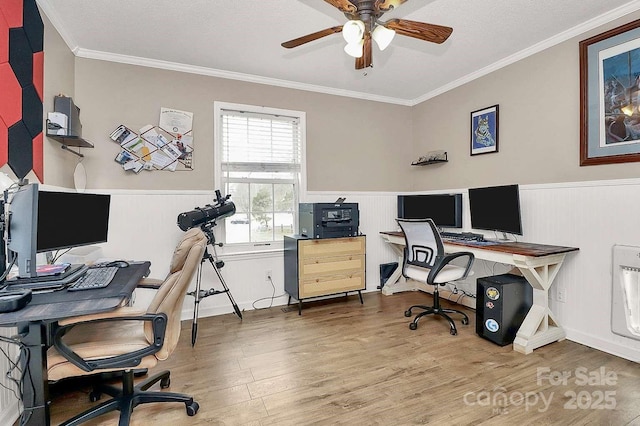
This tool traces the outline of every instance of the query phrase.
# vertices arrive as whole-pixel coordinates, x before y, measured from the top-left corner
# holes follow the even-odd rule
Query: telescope
[[[177,218],[177,225],[182,231],[186,231],[191,228],[212,222],[214,222],[218,219],[222,219],[233,215],[236,211],[235,204],[228,199],[232,196],[228,195],[222,198],[220,190],[216,190],[216,202],[214,205],[208,204],[203,207],[197,207],[193,210],[179,214]]]

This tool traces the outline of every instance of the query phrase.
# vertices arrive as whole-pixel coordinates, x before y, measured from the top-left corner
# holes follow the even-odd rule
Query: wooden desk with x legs
[[[579,248],[519,242],[486,242],[464,241],[448,241],[444,240],[445,252],[451,253],[466,251],[473,253],[476,258],[482,260],[516,266],[533,288],[533,304],[517,333],[513,345],[514,350],[526,354],[530,353],[537,348],[553,342],[562,340],[567,336],[549,308],[549,290],[567,254],[579,250]],[[405,244],[403,232],[380,232],[383,239],[394,247],[400,255],[398,266],[383,288],[383,294],[392,294],[399,291],[414,290],[418,288],[415,283],[398,281],[402,274],[402,255]]]

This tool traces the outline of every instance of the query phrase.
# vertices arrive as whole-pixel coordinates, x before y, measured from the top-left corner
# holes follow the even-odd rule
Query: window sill
[[[232,260],[238,260],[273,257],[278,257],[282,255],[284,249],[283,242],[277,241],[279,242],[261,243],[248,243],[224,245],[222,248],[218,249],[219,256],[225,259]]]

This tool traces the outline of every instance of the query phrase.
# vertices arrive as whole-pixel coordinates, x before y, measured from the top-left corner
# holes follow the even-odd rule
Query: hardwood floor
[[[158,365],[156,370],[171,369],[171,391],[189,393],[199,402],[201,409],[195,417],[187,417],[183,404],[152,404],[139,406],[133,411],[133,425],[351,425],[515,425],[623,425],[640,424],[640,369],[637,364],[566,340],[540,348],[528,356],[513,352],[510,346],[500,347],[475,335],[473,311],[469,311],[471,324],[463,327],[457,319],[458,336],[451,336],[446,321],[431,317],[423,319],[416,331],[410,331],[403,313],[408,306],[417,302],[429,304],[432,296],[419,292],[410,292],[387,296],[375,293],[364,294],[364,305],[359,304],[358,295],[305,304],[300,317],[295,306],[244,312],[242,321],[232,314],[201,319],[195,349],[190,345],[190,321],[184,322],[179,345],[169,360]],[[71,384],[58,384],[52,388],[52,425],[93,405],[87,400],[90,389],[87,385],[77,391],[63,391]],[[117,413],[111,413],[86,424],[91,425],[117,425]],[[564,372],[571,375],[562,383],[560,375]]]

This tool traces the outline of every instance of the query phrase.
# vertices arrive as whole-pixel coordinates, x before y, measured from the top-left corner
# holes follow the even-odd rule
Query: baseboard
[[[603,352],[629,360],[640,364],[640,350],[627,347],[619,343],[595,337],[581,332],[574,329],[568,328],[563,326],[568,340],[599,350]]]
[[[234,313],[233,307],[227,299],[227,303],[223,305],[203,307],[201,302],[199,309],[199,318],[203,318],[207,317]],[[191,320],[193,317],[193,310],[191,305],[187,309],[183,309],[181,316],[181,320]],[[282,306],[287,304],[288,296],[275,297],[271,306]],[[247,302],[243,303],[238,303],[238,306],[241,312],[255,310],[252,302]],[[258,304],[257,309],[269,306],[269,300],[264,300]]]

